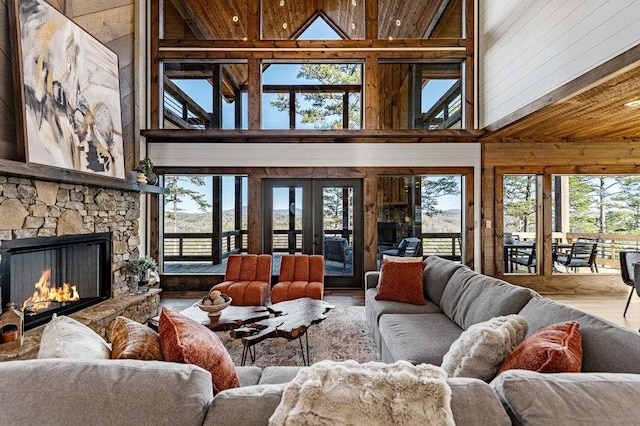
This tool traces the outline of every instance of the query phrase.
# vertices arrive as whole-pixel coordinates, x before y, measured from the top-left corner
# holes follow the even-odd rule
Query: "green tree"
[[[177,216],[178,212],[183,210],[178,206],[186,196],[195,202],[199,210],[204,212],[212,206],[206,199],[204,194],[196,190],[186,188],[179,183],[183,182],[198,186],[206,186],[205,178],[200,176],[189,176],[167,175],[164,181],[165,188],[169,189],[169,194],[165,196],[165,217],[173,221],[173,232],[177,232]],[[167,205],[171,206],[168,211],[166,207]]]
[[[534,232],[536,220],[536,175],[509,175],[504,177],[503,185],[504,232]]]
[[[619,189],[617,194],[612,198],[624,211],[611,212],[612,215],[609,222],[609,232],[617,232],[634,233],[640,231],[640,176],[630,176],[626,177],[621,177],[616,179],[619,184]]]
[[[592,232],[607,233],[609,228],[607,222],[609,209],[619,206],[618,196],[621,186],[621,178],[616,178],[605,176],[571,176],[569,180],[570,219],[571,230],[575,232]]]
[[[442,212],[442,210],[438,208],[438,199],[443,196],[450,195],[459,195],[461,190],[459,183],[459,177],[453,176],[443,176],[441,177],[423,177],[421,180],[421,196],[422,200],[421,204],[423,216],[431,217]]]
[[[323,129],[338,129],[343,128],[343,100],[344,92],[330,92],[331,88],[329,86],[326,93],[307,93],[297,94],[295,109],[295,113],[301,116],[303,124],[313,124],[314,128]],[[302,64],[296,78],[319,82],[318,86],[345,85],[361,85],[361,64]],[[351,93],[348,97],[348,104],[349,128],[356,129],[360,128],[361,106],[360,93]],[[289,112],[289,94],[278,94],[277,99],[269,103],[279,111]]]

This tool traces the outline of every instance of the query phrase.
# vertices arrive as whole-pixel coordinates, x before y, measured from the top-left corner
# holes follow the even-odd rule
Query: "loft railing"
[[[462,107],[461,84],[459,79],[434,105],[430,110],[423,114],[419,115],[416,119],[418,128],[423,128],[429,130],[451,129],[456,123],[461,122],[462,116]]]
[[[231,254],[237,254],[247,251],[247,230],[235,230],[222,232],[220,242],[216,245],[212,233],[164,233],[164,261],[211,261],[213,255],[219,246],[222,251],[222,259],[226,258]]]
[[[210,114],[206,111],[175,84],[171,79],[164,77],[163,107],[165,120],[180,128],[187,129],[204,129],[211,128],[212,119]]]

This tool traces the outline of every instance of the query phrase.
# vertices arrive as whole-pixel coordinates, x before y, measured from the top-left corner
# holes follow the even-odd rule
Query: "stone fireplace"
[[[98,233],[55,237],[29,238],[5,241],[0,249],[0,287],[2,291],[2,299],[12,301],[24,314],[25,330],[48,322],[54,313],[67,315],[108,299],[111,293],[111,233]]]
[[[98,238],[102,233],[110,236],[110,252],[105,260],[111,289],[91,290],[107,300],[69,315],[82,322],[104,336],[107,327],[116,316],[122,315],[142,323],[156,314],[159,306],[159,289],[142,294],[131,293],[130,286],[134,276],[127,271],[128,261],[139,257],[139,238],[140,196],[139,192],[75,184],[48,182],[0,175],[0,250],[9,249],[27,239],[47,237],[80,238]],[[8,353],[0,353],[0,361],[5,360],[34,358],[37,354],[42,327],[37,327],[25,333],[25,343],[19,350]],[[51,270],[49,278],[52,284],[61,285]],[[11,300],[6,300],[3,292],[2,305],[8,302],[21,303],[10,296]],[[42,277],[42,271],[36,271],[36,282]],[[80,300],[84,297],[78,290]],[[69,271],[72,276],[77,272]]]

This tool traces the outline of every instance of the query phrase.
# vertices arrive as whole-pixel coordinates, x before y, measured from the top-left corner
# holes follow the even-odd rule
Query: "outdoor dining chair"
[[[630,293],[624,310],[623,317],[626,316],[627,311],[633,294],[636,290],[635,282],[634,265],[640,261],[640,252],[619,252],[620,260],[620,266],[621,274],[623,282],[631,287]]]
[[[571,246],[570,252],[566,254],[557,254],[556,258],[556,262],[564,266],[568,273],[570,267],[576,272],[578,268],[589,267],[592,273],[599,272],[596,262],[597,248],[597,243],[593,242],[574,242]]]

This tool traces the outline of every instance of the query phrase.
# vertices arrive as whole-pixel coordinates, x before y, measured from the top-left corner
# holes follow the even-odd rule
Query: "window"
[[[460,129],[464,128],[462,117],[462,80],[461,63],[381,63],[379,67],[379,107],[380,127],[384,129],[425,129],[430,130],[453,129]]]
[[[503,248],[504,272],[517,274],[526,273],[536,273],[539,254],[537,234],[538,214],[538,176],[532,174],[528,175],[503,175]]]
[[[248,117],[246,84],[247,74],[247,65],[240,63],[196,63],[164,62],[163,67],[163,129],[208,129],[212,128],[231,129],[247,129]]]
[[[418,250],[414,255],[436,255],[458,261],[463,261],[463,240],[464,218],[462,189],[464,177],[460,175],[426,175],[422,176],[384,176],[378,178],[378,245],[379,259],[386,252],[395,250],[404,238],[416,238],[420,240]]]
[[[164,228],[162,245],[163,249],[163,272],[170,274],[224,274],[226,269],[226,259],[229,254],[247,252],[247,177],[227,175],[222,176],[202,175],[164,175],[164,186],[169,189],[169,194],[164,196],[164,212],[163,216]]]
[[[349,64],[319,63],[306,63],[304,64],[270,64],[263,73],[262,122],[262,129],[360,129],[362,121],[362,65],[358,63]]]

